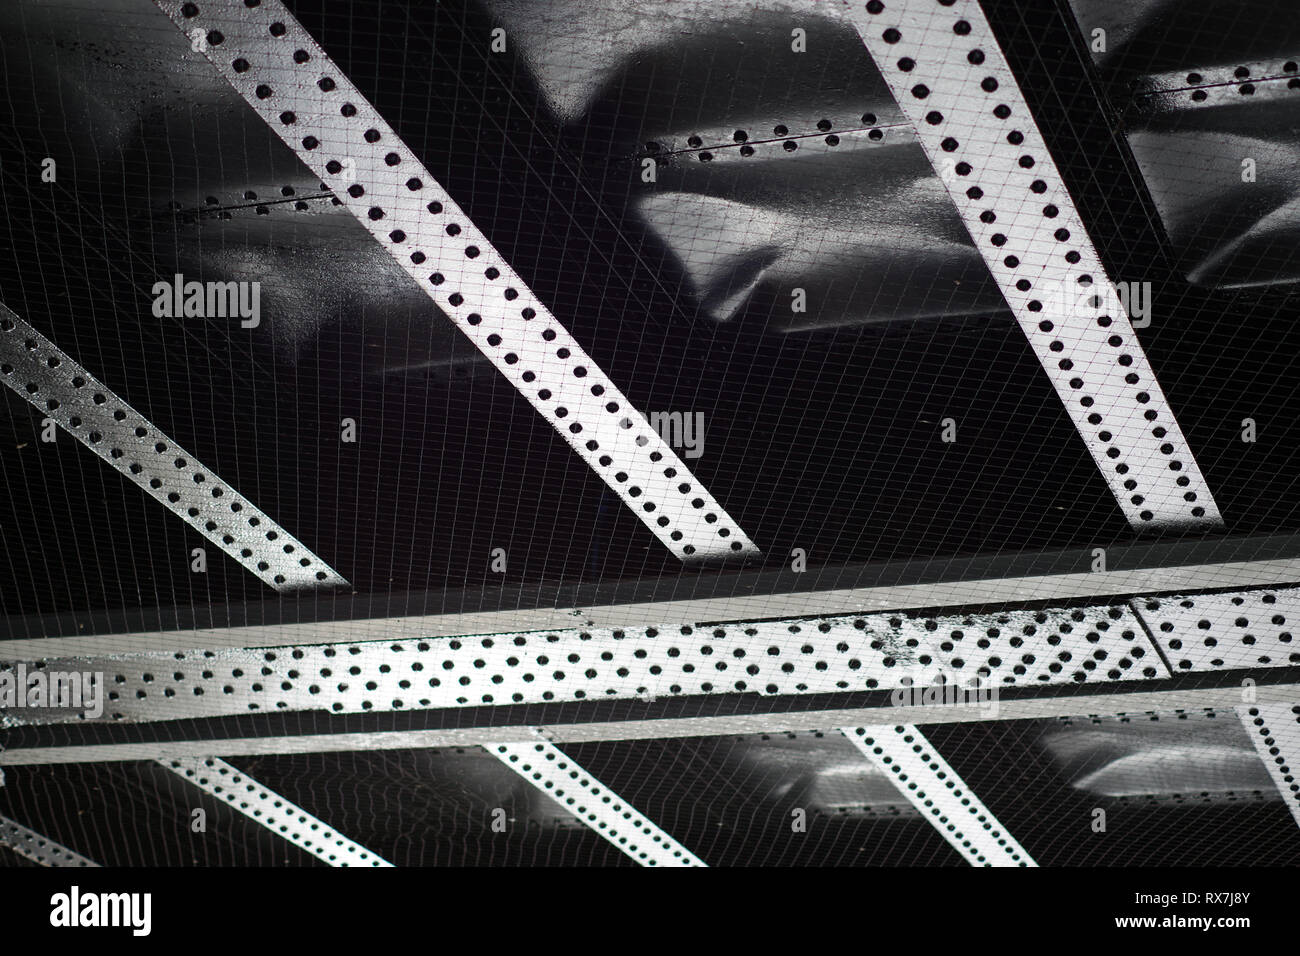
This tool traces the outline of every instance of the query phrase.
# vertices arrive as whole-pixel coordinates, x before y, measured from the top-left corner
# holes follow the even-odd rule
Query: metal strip
[[[62,867],[99,868],[99,864],[4,816],[0,816],[0,844],[8,847],[18,854],[47,867]]]
[[[1037,867],[1036,863],[973,793],[914,725],[879,725],[860,727],[844,727],[840,730],[867,758],[893,780],[900,791],[931,823],[940,834],[972,865],[995,867]]]
[[[123,633],[96,633],[73,617],[82,632],[76,636],[9,640],[0,644],[0,659],[25,660],[97,654],[121,654],[155,650],[182,651],[192,648],[271,647],[382,638],[399,641],[458,636],[482,636],[571,626],[576,619],[598,628],[643,627],[648,620],[670,627],[707,621],[739,621],[769,618],[1084,599],[1104,599],[1130,595],[1221,588],[1260,587],[1300,581],[1300,559],[1277,559],[1141,567],[1129,570],[987,577],[930,582],[775,593],[742,593],[752,586],[741,584],[730,586],[737,596],[638,602],[577,607],[564,605],[508,610],[334,620],[246,626],[211,626]],[[1060,566],[1086,566],[1092,554],[1061,556]],[[1234,553],[1258,553],[1259,545],[1242,541]],[[31,633],[40,625],[17,625]]]
[[[246,816],[287,840],[333,866],[342,867],[357,866],[392,867],[391,863],[334,831],[323,822],[289,801],[269,790],[225,761],[211,757],[173,757],[156,761],[195,786],[222,800]]]
[[[500,744],[487,748],[503,763],[555,801],[628,856],[644,866],[703,867],[704,863],[662,829],[602,785],[590,774],[550,742],[526,741]]]
[[[975,672],[987,686],[1001,687],[1157,679],[1171,676],[1131,612],[1118,606],[1083,607],[908,619],[912,630],[929,632],[936,664],[945,672],[959,678]]]
[[[296,539],[217,476],[11,310],[0,303],[0,380],[128,479],[136,484],[267,584],[280,591],[346,586],[348,582]]]
[[[886,719],[923,725],[998,720],[1017,720],[1181,712],[1207,708],[1230,708],[1242,703],[1242,687],[1235,685],[1152,691],[1137,689],[1090,694],[1041,696],[999,700],[997,708],[954,707],[947,703],[894,706],[892,701],[861,707],[643,719],[622,719],[545,725],[546,738],[557,743],[569,743],[808,731],[838,726],[876,724]],[[531,729],[519,724],[446,729],[315,734],[191,740],[173,740],[15,748],[0,752],[0,766],[125,761],[202,756],[215,751],[229,756],[413,749],[454,746],[464,747],[516,741]],[[1300,684],[1284,683],[1254,687],[1258,702],[1290,702],[1300,699]]]
[[[1245,105],[1295,96],[1300,89],[1300,56],[1289,58],[1280,57],[1276,60],[1166,72],[1139,78],[1133,84],[1132,101],[1139,111],[1150,114],[1173,112],[1190,109]]]
[[[1300,705],[1293,703],[1262,703],[1252,706],[1237,707],[1237,713],[1261,758],[1266,766],[1296,823],[1300,826]]]
[[[1197,672],[1295,666],[1300,665],[1300,642],[1293,637],[1300,625],[1300,588],[1274,588],[1261,590],[1133,599],[1132,607],[1149,625],[1175,672]]]
[[[1150,367],[1119,296],[1107,274],[977,0],[890,0],[851,5],[849,14],[951,196],[976,245],[1131,525],[1137,528],[1208,530],[1222,525],[1220,514]]]
[[[658,152],[641,154],[636,159],[661,158],[712,164],[785,159],[797,153],[842,153],[882,147],[909,144],[915,142],[915,132],[911,124],[899,123],[841,129],[830,132],[801,133],[778,137],[769,136],[743,140],[720,141],[710,144],[696,136],[690,139],[700,141],[703,145],[695,146],[661,136],[657,142],[663,147]]]
[[[683,560],[758,553],[756,548],[671,449],[540,301],[399,137],[278,0],[249,5],[237,0],[204,0],[200,3],[154,0],[185,34],[199,37],[204,54],[258,114],[336,195],[376,240],[665,545]]]
[[[542,631],[463,639],[311,645],[274,649],[225,649],[50,661],[46,669],[99,672],[109,691],[101,717],[88,719],[68,710],[13,709],[8,716],[15,724],[126,720],[143,722],[264,712],[318,710],[355,713],[591,700],[647,700],[744,693],[768,697],[920,687],[942,683],[992,692],[997,688],[1153,680],[1169,676],[1131,610],[1123,605],[910,618],[902,615],[870,615],[756,622],[698,627]]]

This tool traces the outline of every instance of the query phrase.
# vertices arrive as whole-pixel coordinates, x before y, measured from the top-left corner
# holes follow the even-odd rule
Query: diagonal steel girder
[[[683,561],[757,554],[758,549],[498,252],[418,158],[279,0],[248,4],[239,0],[155,1],[279,137],[298,155],[400,266],[662,542]]]
[[[1265,765],[1296,824],[1300,826],[1300,695],[1296,695],[1288,702],[1261,702],[1237,707],[1236,712],[1261,759]]]
[[[845,737],[892,781],[900,792],[971,865],[994,867],[1036,867],[1035,861],[976,796],[915,725],[877,725],[840,728]]]
[[[0,816],[0,845],[6,846],[18,854],[46,867],[97,868],[99,864],[7,817]]]
[[[665,831],[603,785],[555,745],[541,737],[534,728],[532,740],[501,743],[485,747],[491,754],[633,860],[646,867],[703,867],[704,863]]]
[[[317,818],[225,761],[212,757],[171,757],[157,759],[158,763],[189,783],[226,803],[255,822],[332,866],[341,867],[392,867],[391,863],[342,835]]]
[[[848,13],[959,212],[975,244],[1130,524],[1136,528],[1212,530],[1222,525],[1222,518],[1133,329],[1124,299],[1104,267],[978,0],[872,0],[847,4]]]
[[[347,581],[297,539],[203,465],[165,433],[15,313],[0,303],[0,381],[133,483],[145,491],[269,586],[281,592],[347,586]]]

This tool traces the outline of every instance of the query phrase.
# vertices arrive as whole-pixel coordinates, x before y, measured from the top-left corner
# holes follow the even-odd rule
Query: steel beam
[[[841,692],[894,691],[940,683],[986,693],[1020,689],[1162,681],[1181,673],[1289,668],[1300,664],[1288,621],[1300,621],[1300,587],[1142,598],[1115,604],[949,614],[870,614],[630,629],[574,628],[459,638],[298,645],[278,648],[233,648],[39,660],[26,669],[100,673],[109,693],[99,717],[84,717],[67,709],[15,707],[8,718],[13,725],[107,721],[149,722],[297,711],[371,713],[571,702],[689,698],[743,694],[786,699]],[[24,679],[16,666],[0,670],[6,687]]]
[[[1300,588],[1270,588],[1250,591],[1176,595],[1134,599],[1130,604],[1147,624],[1174,672],[1209,672],[1300,665],[1300,640],[1294,636],[1300,632]]]
[[[649,700],[745,694],[774,698],[919,687],[939,681],[992,692],[1008,689],[1151,681],[1171,677],[1132,609],[1121,604],[919,617],[879,614],[664,628],[555,630],[464,638],[303,645],[272,649],[227,649],[78,658],[37,662],[48,671],[101,673],[108,697],[99,716],[86,718],[67,709],[15,708],[9,715],[13,723],[145,722],[298,711],[358,713],[611,700]],[[23,679],[16,666],[0,673],[11,685]]]
[[[914,724],[847,727],[840,730],[868,759],[891,779],[902,794],[971,865],[994,867],[1037,867],[1036,863],[947,763]]]
[[[20,855],[47,867],[88,868],[98,868],[99,864],[24,826],[6,817],[0,816],[0,844],[8,847]]]
[[[199,789],[220,799],[255,822],[334,867],[392,867],[390,863],[333,830],[320,820],[226,762],[213,757],[175,757],[157,758],[158,763]]]
[[[948,191],[980,253],[1130,524],[1136,528],[1212,530],[1223,524],[1217,506],[1149,364],[1115,284],[1110,280],[978,0],[874,0],[849,5],[849,15]]]
[[[479,635],[582,626],[599,628],[644,627],[648,621],[667,626],[789,617],[1108,598],[1223,588],[1238,589],[1300,583],[1300,539],[1282,536],[1107,547],[1107,571],[1088,570],[1097,560],[1092,549],[817,568],[803,574],[775,571],[739,572],[699,578],[595,587],[538,586],[504,594],[501,589],[431,594],[325,597],[298,603],[301,620],[284,619],[296,606],[280,602],[222,607],[132,613],[126,624],[117,623],[123,614],[71,615],[16,619],[7,622],[11,639],[0,643],[0,659],[26,659],[200,648],[265,647],[358,640],[396,640]],[[18,634],[44,631],[68,635],[17,639]],[[146,621],[167,621],[167,627],[149,628]],[[423,613],[430,606],[449,609],[440,613]],[[243,624],[278,618],[284,623]]]
[[[648,867],[673,866],[677,867],[704,866],[703,862],[663,830],[597,781],[594,777],[549,741],[533,739],[520,742],[498,744],[485,748],[502,762],[636,862]]]
[[[1200,67],[1146,76],[1135,81],[1132,88],[1132,105],[1143,115],[1169,114],[1190,110],[1252,105],[1259,102],[1300,98],[1300,54],[1289,57],[1278,57],[1267,61]]]
[[[734,714],[553,723],[537,729],[552,743],[570,743],[810,731],[840,726],[859,726],[896,722],[921,725],[981,721],[1175,713],[1186,710],[1231,708],[1242,704],[1243,688],[1236,683],[1225,686],[1093,693],[1001,699],[996,708],[956,707],[944,704],[895,706],[890,702],[864,706]],[[346,732],[284,736],[257,735],[198,739],[158,739],[116,743],[16,747],[0,752],[0,766],[125,761],[201,756],[218,752],[227,756],[415,749],[454,746],[483,746],[520,741],[533,729],[529,724],[422,730]],[[1259,703],[1292,703],[1300,698],[1300,683],[1286,682],[1250,688]]]
[[[1237,707],[1237,713],[1293,818],[1300,826],[1300,694],[1286,702],[1261,702]]]
[[[4,305],[0,303],[0,380],[120,473],[145,491],[269,586],[280,591],[340,587],[348,582],[299,541],[226,483],[71,358]]]
[[[528,286],[376,110],[278,0],[249,5],[239,0],[154,0],[266,123],[340,199],[372,237],[662,542],[683,561],[757,554],[757,548]]]

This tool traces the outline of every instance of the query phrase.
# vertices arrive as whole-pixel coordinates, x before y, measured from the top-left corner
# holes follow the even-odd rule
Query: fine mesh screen
[[[913,724],[937,757],[925,792],[950,796],[955,776],[1037,865],[1286,864],[1300,860],[1289,724],[1259,752],[1232,707],[1293,703],[1298,658],[1285,608],[1252,604],[1244,625],[1232,597],[1297,582],[1296,238],[1300,33],[1286,4],[888,0],[882,3],[583,0],[173,2],[17,0],[0,8],[0,208],[0,660],[101,660],[115,697],[97,719],[29,723],[17,704],[0,717],[0,815],[102,865],[323,865],[330,862],[155,758],[216,759],[385,862],[407,865],[630,866],[679,846],[706,865],[966,866],[969,853],[891,768],[838,729]],[[893,712],[898,663],[993,678],[1016,719]],[[1060,311],[1040,286],[1086,240],[1097,250],[1096,286],[1118,285],[1131,331]],[[540,747],[534,727],[568,729],[532,757],[556,779],[522,773],[494,744]],[[1040,135],[1065,192],[1048,185],[1011,153]],[[1151,516],[1150,472],[1181,517]],[[1094,641],[1071,613],[1121,622]],[[950,150],[943,135],[966,114],[980,117]],[[1173,566],[1214,566],[1203,580],[1163,573]],[[1,864],[36,864],[10,840]],[[615,642],[652,642],[624,663]],[[1292,763],[1269,777],[1268,745]],[[997,53],[1010,73],[988,85]]]

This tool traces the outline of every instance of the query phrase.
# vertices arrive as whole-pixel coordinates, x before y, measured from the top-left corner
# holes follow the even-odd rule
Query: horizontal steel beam
[[[821,694],[952,690],[954,699],[992,702],[1003,693],[1166,681],[1181,673],[1243,672],[1300,665],[1292,630],[1300,618],[1300,587],[1137,598],[1126,604],[1056,606],[945,614],[882,613],[759,620],[679,627],[571,628],[479,636],[293,645],[285,648],[229,648],[20,661],[0,669],[0,706],[10,708],[10,725],[153,722],[301,712],[374,714],[551,704],[587,706],[593,702],[747,698],[750,706],[796,710],[798,698]]]
[[[1189,710],[1233,708],[1243,703],[1243,687],[1232,685],[1190,689],[1141,690],[1000,700],[996,712],[941,704],[895,707],[888,703],[867,707],[693,717],[552,724],[537,729],[552,743],[569,743],[676,738],[823,730],[836,727],[903,723],[920,725],[995,720],[1015,720],[1166,713]],[[44,747],[15,748],[0,752],[0,766],[148,760],[191,757],[259,755],[414,749],[511,743],[528,738],[532,728],[523,724],[468,728],[180,740]],[[1300,683],[1289,682],[1249,688],[1256,702],[1292,704],[1300,699]]]
[[[743,694],[766,699],[917,688],[945,682],[988,694],[1008,689],[1150,681],[1172,678],[1132,608],[1122,604],[926,616],[878,614],[757,621],[697,627],[534,631],[485,637],[304,645],[273,649],[229,649],[70,658],[0,667],[0,706],[14,706],[9,719],[16,724],[147,722],[310,711],[349,714],[422,711],[532,704],[675,699]],[[84,674],[101,675],[99,697],[22,697],[13,690]]]
[[[1091,570],[1099,560],[1093,548],[889,563],[812,567],[805,574],[788,571],[730,572],[599,587],[519,586],[440,594],[362,595],[249,605],[23,618],[0,622],[0,660],[237,647],[266,647],[359,640],[406,640],[586,626],[606,628],[693,624],[769,618],[1058,601],[1300,583],[1300,536],[1280,535],[1185,542],[1117,545],[1104,548],[1105,570]]]
[[[1131,101],[1138,112],[1149,115],[1173,113],[1195,109],[1250,105],[1264,101],[1294,99],[1300,98],[1300,50],[1291,56],[1276,57],[1272,60],[1192,68],[1146,76],[1133,81]]]

